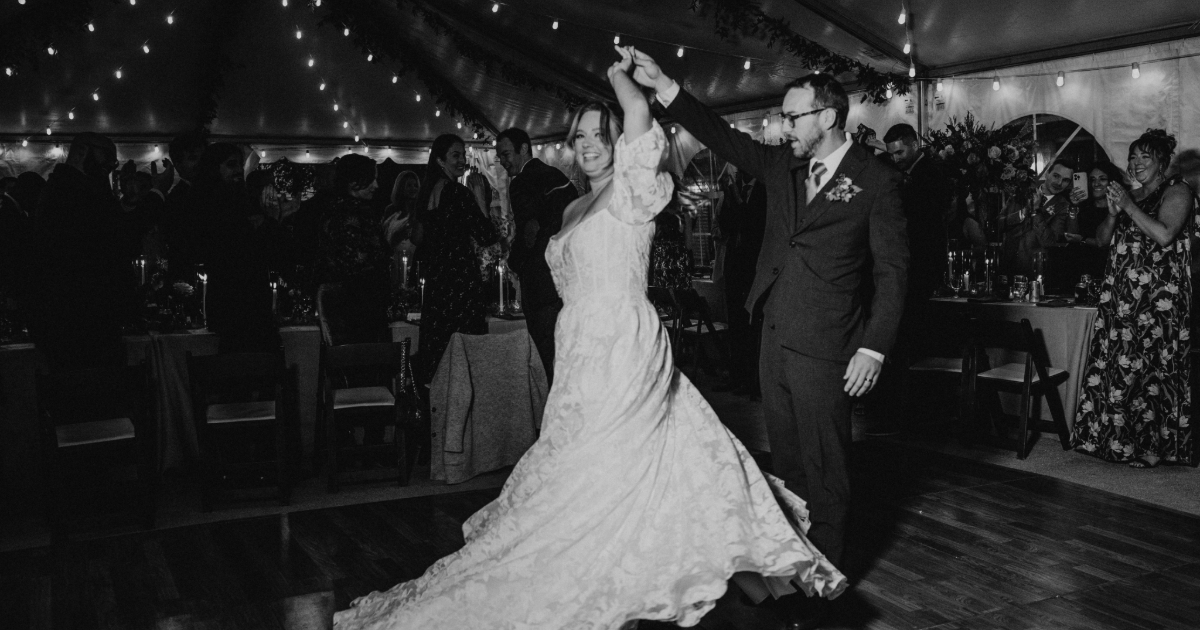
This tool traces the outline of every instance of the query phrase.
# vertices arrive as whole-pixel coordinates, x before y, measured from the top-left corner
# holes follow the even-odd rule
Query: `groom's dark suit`
[[[734,128],[682,89],[666,111],[713,151],[766,184],[768,200],[765,238],[746,308],[750,310],[766,294],[764,329],[760,365],[764,411],[770,442],[774,473],[810,504],[812,526],[807,537],[836,564],[841,563],[849,498],[848,461],[852,399],[843,390],[843,378],[849,361],[861,347],[887,356],[892,348],[904,303],[909,252],[899,195],[900,173],[853,144],[834,173],[827,173],[811,204],[805,202],[809,161],[795,158],[790,146],[766,146]],[[825,197],[843,176],[862,189],[848,201],[834,201]]]

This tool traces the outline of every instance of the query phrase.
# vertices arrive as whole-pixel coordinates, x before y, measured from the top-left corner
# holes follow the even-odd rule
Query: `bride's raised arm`
[[[624,134],[626,143],[630,143],[651,129],[651,117],[649,104],[641,89],[628,74],[633,62],[631,47],[614,47],[622,57],[608,69],[608,76],[624,114]]]

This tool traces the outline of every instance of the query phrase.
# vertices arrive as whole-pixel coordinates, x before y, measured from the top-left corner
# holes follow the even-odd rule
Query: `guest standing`
[[[315,274],[317,283],[340,283],[351,308],[343,309],[349,338],[338,343],[384,341],[387,331],[387,309],[389,302],[389,257],[379,216],[372,203],[378,188],[377,178],[378,170],[374,161],[364,155],[350,154],[341,158],[336,165],[335,178],[338,195],[330,207],[320,229]]]
[[[487,183],[482,175],[473,172],[468,179],[469,188],[457,182],[467,170],[465,147],[461,139],[451,133],[436,138],[431,150],[426,174],[418,200],[418,220],[415,229],[418,257],[422,262],[422,277],[425,281],[420,326],[419,376],[422,383],[430,382],[453,333],[487,334],[485,291],[474,245],[486,246],[498,242],[501,238],[489,218],[485,190]]]
[[[911,259],[908,274],[908,295],[906,301],[906,313],[925,303],[942,283],[947,247],[946,221],[953,195],[953,185],[949,178],[930,156],[920,148],[920,141],[914,128],[906,124],[897,124],[888,130],[883,139],[893,163],[904,175],[900,189],[901,201],[907,222],[907,232]]]
[[[516,228],[516,235],[508,263],[520,278],[521,300],[529,331],[543,363],[548,381],[553,382],[554,346],[555,326],[562,302],[556,290],[545,256],[545,251],[550,238],[560,231],[564,208],[578,196],[578,191],[561,171],[531,156],[532,146],[528,135],[521,129],[512,128],[501,133],[497,140],[497,160],[510,176],[508,191]]]
[[[1191,291],[1189,238],[1194,204],[1192,192],[1178,177],[1165,177],[1177,141],[1162,130],[1149,130],[1130,146],[1129,161],[1134,178],[1142,187],[1130,193],[1115,181],[1108,187],[1108,217],[1099,225],[1097,239],[1102,244],[1111,243],[1108,265],[1072,440],[1075,449],[1109,461],[1126,462],[1133,468],[1153,468],[1161,462],[1192,464],[1194,455],[1190,424],[1189,356]]]
[[[1026,195],[1016,195],[1004,208],[1000,221],[1004,236],[1004,242],[1001,263],[1002,273],[1023,274],[1033,274],[1035,255],[1063,240],[1072,206],[1083,201],[1087,196],[1073,192],[1072,183],[1073,168],[1059,159],[1049,168],[1042,183],[1038,188]]]
[[[37,214],[34,253],[36,257],[35,308],[30,324],[35,343],[45,354],[52,369],[71,369],[125,364],[125,354],[121,339],[122,323],[134,310],[134,282],[131,263],[138,254],[141,241],[138,221],[123,211],[108,180],[117,165],[116,146],[109,138],[90,132],[74,136],[66,163],[57,165],[48,180]]]
[[[207,296],[207,328],[220,335],[220,351],[272,351],[279,348],[281,343],[272,308],[272,292],[269,275],[279,251],[279,240],[275,224],[262,215],[245,188],[242,151],[236,145],[216,142],[206,148],[199,163],[190,196],[191,214],[196,217],[198,253],[208,275]]]

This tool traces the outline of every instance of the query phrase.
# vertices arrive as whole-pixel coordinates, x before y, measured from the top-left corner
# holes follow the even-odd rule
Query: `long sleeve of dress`
[[[651,129],[627,145],[624,135],[619,138],[614,147],[614,166],[613,195],[609,211],[620,221],[631,224],[641,224],[651,221],[670,201],[673,191],[673,182],[668,174],[658,169],[667,146],[665,134],[657,121],[652,121]]]
[[[474,239],[479,246],[489,246],[498,242],[502,238],[489,218],[479,211],[474,197],[467,188],[456,183],[452,189],[445,191],[453,193],[452,207],[454,211],[460,214],[461,225],[466,228],[466,232]]]

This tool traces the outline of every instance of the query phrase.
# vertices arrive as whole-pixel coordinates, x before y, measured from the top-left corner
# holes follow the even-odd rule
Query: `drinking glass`
[[[1013,301],[1025,301],[1025,297],[1028,289],[1028,280],[1026,276],[1022,275],[1016,275],[1013,277],[1012,288],[1012,297]]]

